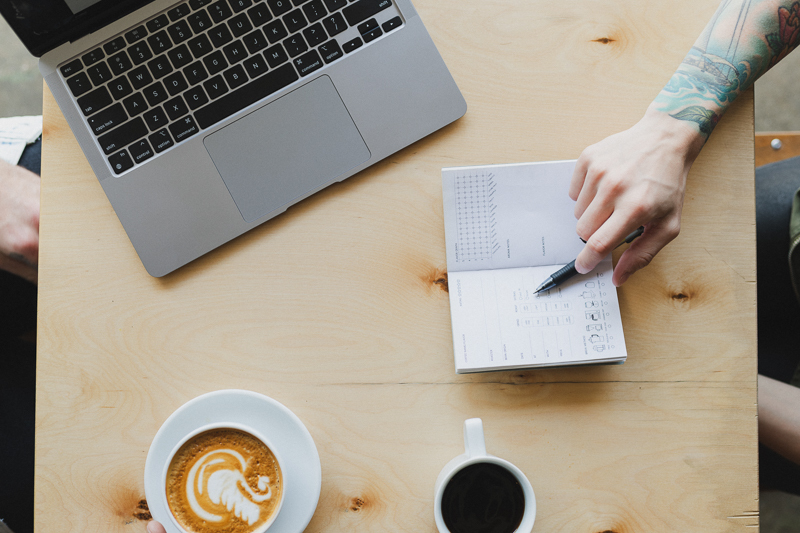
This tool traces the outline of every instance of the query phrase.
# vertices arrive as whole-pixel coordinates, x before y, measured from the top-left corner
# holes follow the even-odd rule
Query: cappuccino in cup
[[[280,465],[274,451],[261,439],[243,428],[231,427],[215,427],[197,432],[179,445],[166,468],[165,485],[167,504],[177,525],[188,533],[263,533],[275,521],[283,500],[284,484]]]

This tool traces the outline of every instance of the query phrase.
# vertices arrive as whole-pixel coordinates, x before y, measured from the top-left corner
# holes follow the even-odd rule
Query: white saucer
[[[163,424],[155,436],[149,450],[145,466],[145,492],[150,511],[154,519],[163,524],[168,533],[179,533],[172,522],[163,497],[162,476],[164,466],[174,448],[188,433],[205,425],[222,422],[231,422],[249,426],[265,435],[280,455],[282,471],[288,480],[283,505],[277,518],[269,529],[269,533],[300,533],[305,529],[314,514],[319,498],[321,487],[321,465],[317,449],[310,434],[300,419],[285,406],[268,397],[254,392],[242,390],[221,390],[202,395],[191,400],[176,410]]]

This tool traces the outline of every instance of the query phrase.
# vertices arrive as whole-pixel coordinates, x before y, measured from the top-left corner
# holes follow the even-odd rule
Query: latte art
[[[273,454],[260,440],[245,432],[227,428],[209,430],[196,436],[180,448],[173,458],[168,471],[166,488],[170,510],[185,530],[197,533],[213,532],[254,533],[262,531],[278,507],[282,493],[281,472]]]

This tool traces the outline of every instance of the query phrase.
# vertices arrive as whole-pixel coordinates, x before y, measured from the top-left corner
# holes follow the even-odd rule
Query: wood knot
[[[687,299],[690,297],[680,292],[676,294],[674,294],[672,295],[672,299],[677,300],[682,300]]]
[[[591,42],[595,42],[603,44],[608,44],[614,42],[616,42],[616,39],[611,38],[607,37],[603,37],[601,38],[595,39]]]
[[[152,520],[152,516],[149,510],[149,507],[145,499],[139,500],[133,513],[133,517],[138,520],[143,521],[148,521]]]
[[[436,280],[435,278],[434,284],[438,285],[440,289],[445,292],[449,292],[448,279],[447,272],[442,273]]]
[[[356,497],[351,500],[349,510],[353,512],[360,512],[365,505],[365,501],[361,498],[360,497]]]

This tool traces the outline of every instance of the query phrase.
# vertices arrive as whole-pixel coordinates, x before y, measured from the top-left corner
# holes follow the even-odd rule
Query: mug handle
[[[467,419],[464,423],[464,439],[466,456],[471,457],[487,456],[486,452],[484,435],[482,421],[480,418]]]

